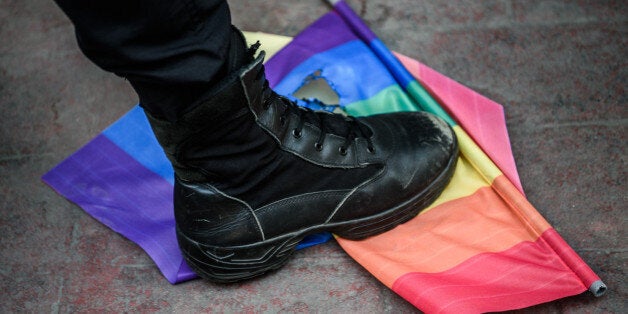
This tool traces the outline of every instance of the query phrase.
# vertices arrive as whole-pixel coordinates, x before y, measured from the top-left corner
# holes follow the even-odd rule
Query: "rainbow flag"
[[[324,15],[292,40],[285,37],[254,33],[245,34],[250,41],[260,38],[268,55],[273,55],[266,63],[266,73],[271,84],[280,94],[312,98],[298,103],[326,110],[341,110],[354,115],[366,115],[384,112],[425,109],[415,94],[439,100],[428,103],[427,109],[445,117],[455,129],[461,146],[461,154],[453,180],[438,200],[414,219],[384,234],[361,241],[336,240],[353,258],[387,286],[425,312],[480,312],[516,309],[580,293],[588,289],[600,295],[605,288],[602,282],[524,197],[513,160],[501,106],[410,58],[400,55],[392,56],[374,34],[366,29],[343,2],[339,0],[334,11]],[[182,282],[196,277],[183,260],[176,242],[171,198],[173,177],[172,169],[152,133],[141,108],[137,107],[42,177],[46,183],[100,221],[138,244],[150,255],[170,283]],[[331,235],[321,234],[303,240],[299,249],[329,240]],[[334,106],[324,105],[314,99],[328,97],[338,101]]]

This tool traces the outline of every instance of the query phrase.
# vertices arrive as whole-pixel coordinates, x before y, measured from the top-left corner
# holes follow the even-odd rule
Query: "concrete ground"
[[[333,243],[301,251],[282,270],[246,283],[223,286],[197,280],[172,287],[163,277],[146,254],[136,245],[106,228],[42,183],[39,177],[80,147],[133,106],[138,99],[125,81],[94,66],[78,51],[70,22],[50,0],[0,0],[0,218],[0,313],[13,312],[335,312],[340,313],[413,312],[415,308],[378,282]],[[624,1],[571,0],[567,1],[462,0],[418,1],[348,1],[392,49],[411,56],[504,105],[515,157],[528,198],[609,286],[607,295],[598,299],[587,293],[522,310],[527,313],[625,313],[628,307],[626,225],[626,167],[628,108],[625,91],[628,80],[628,4]],[[241,28],[293,36],[329,9],[322,1],[232,1],[233,22]]]

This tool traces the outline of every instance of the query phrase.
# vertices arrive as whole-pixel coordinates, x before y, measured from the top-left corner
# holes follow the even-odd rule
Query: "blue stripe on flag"
[[[340,96],[340,106],[370,98],[389,86],[397,84],[395,80],[387,69],[361,40],[353,40],[331,49],[314,55],[297,66],[285,76],[279,84],[274,87],[279,94],[289,96],[300,88],[306,78],[320,70],[320,76],[325,78],[335,92]]]
[[[407,88],[408,84],[416,80],[405,68],[392,53],[390,53],[385,45],[381,40],[377,39],[373,39],[369,44],[372,50],[392,69],[388,71],[394,75],[403,89]]]
[[[142,108],[138,105],[131,110],[116,122],[102,132],[103,134],[117,146],[131,156],[141,164],[165,179],[172,185],[174,181],[174,175],[172,167],[161,147],[158,143],[154,135]]]

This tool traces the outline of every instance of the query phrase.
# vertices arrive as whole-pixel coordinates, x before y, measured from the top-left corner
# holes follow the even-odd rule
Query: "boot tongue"
[[[343,137],[348,137],[350,130],[350,124],[345,120],[344,116],[340,115],[335,115],[329,114],[325,112],[315,112],[312,114],[318,115],[321,120],[321,122],[324,126],[327,133],[334,134]],[[306,121],[311,123],[315,123],[312,115],[307,115]]]
[[[367,138],[372,136],[372,131],[367,127],[354,118],[349,117],[339,114],[333,114],[323,111],[311,111],[304,113],[301,117],[305,123],[308,123],[324,129],[325,133],[332,134],[342,137],[347,138],[353,133],[354,136]]]

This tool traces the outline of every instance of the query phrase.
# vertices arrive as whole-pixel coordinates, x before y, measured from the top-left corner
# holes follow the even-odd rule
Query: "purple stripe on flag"
[[[334,5],[334,9],[345,19],[346,23],[365,43],[370,44],[373,40],[378,38],[376,34],[372,32],[372,31],[362,20],[351,8],[345,1],[339,1]]]
[[[103,135],[99,136],[49,172],[42,179],[61,194],[78,205],[101,222],[138,244],[148,252],[162,272],[172,284],[184,278],[190,278],[189,274],[179,274],[180,270],[192,274],[190,269],[181,264],[183,260],[176,240],[172,199],[172,185],[155,173],[147,169],[123,151]]]
[[[353,40],[359,39],[350,29],[344,26],[344,22],[340,16],[334,12],[326,14],[316,21],[295,37],[291,43],[268,60],[265,65],[267,78],[273,87],[278,83],[295,67],[315,54],[328,50],[337,46]],[[334,27],[331,34],[329,25],[341,25],[344,27]],[[316,42],[316,46],[311,44]]]

